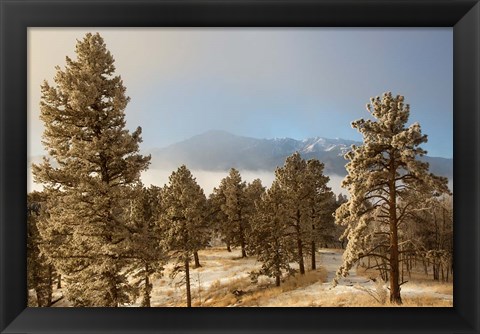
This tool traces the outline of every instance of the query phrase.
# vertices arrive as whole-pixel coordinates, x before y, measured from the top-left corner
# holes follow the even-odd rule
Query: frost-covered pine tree
[[[191,307],[190,274],[190,262],[195,251],[198,251],[203,245],[205,237],[203,234],[207,232],[205,229],[206,213],[206,198],[202,189],[197,183],[195,179],[184,164],[177,171],[173,172],[169,178],[169,184],[166,185],[162,193],[162,213],[160,217],[161,228],[163,235],[163,240],[168,250],[172,251],[173,255],[177,261],[176,265],[172,273],[172,277],[176,277],[179,273],[183,273],[180,284],[185,284],[186,289],[187,307]]]
[[[417,194],[423,194],[432,197],[448,191],[446,178],[436,176],[428,172],[428,163],[418,160],[427,153],[419,146],[427,141],[427,136],[423,134],[418,122],[406,127],[410,112],[409,105],[404,103],[404,96],[394,96],[389,92],[380,97],[372,98],[366,109],[374,119],[368,120],[361,119],[353,122],[352,127],[358,130],[363,136],[363,146],[354,146],[345,156],[349,161],[346,166],[347,174],[342,184],[350,193],[350,199],[336,210],[336,222],[347,227],[345,233],[348,241],[342,265],[337,272],[337,277],[346,276],[354,264],[361,258],[372,256],[385,261],[389,271],[390,299],[392,303],[401,304],[399,265],[399,229],[403,228],[413,209],[418,208],[419,202]]]
[[[295,240],[297,255],[296,260],[299,265],[300,274],[305,274],[305,270],[304,257],[309,250],[308,245],[312,235],[312,223],[310,216],[309,200],[313,196],[311,179],[308,177],[307,168],[307,163],[297,151],[286,159],[284,166],[277,168],[275,172],[276,177],[275,181],[282,190],[284,195],[284,200],[288,221],[293,230],[292,234]]]
[[[132,275],[139,290],[141,290],[142,296],[141,307],[151,307],[151,293],[153,286],[150,279],[154,275],[161,277],[167,257],[164,245],[162,240],[163,236],[158,223],[162,207],[161,194],[161,188],[154,186],[146,188],[139,184],[135,189],[135,196],[130,203],[130,212],[128,214],[129,225],[132,232],[130,245],[131,267],[134,274]]]
[[[51,85],[45,81],[41,87],[40,119],[44,122],[43,144],[48,151],[48,156],[40,165],[33,165],[33,172],[36,182],[43,183],[49,203],[49,217],[42,226],[41,234],[46,241],[42,250],[66,279],[67,297],[76,306],[106,306],[113,307],[132,302],[133,289],[127,278],[129,274],[125,269],[128,261],[124,256],[130,240],[129,236],[131,232],[125,219],[125,209],[132,195],[131,186],[139,182],[140,172],[147,168],[150,158],[139,155],[140,127],[131,134],[125,127],[125,109],[129,101],[120,76],[115,75],[114,59],[100,35],[88,33],[76,46],[76,59],[66,58],[65,70],[56,67],[55,84]]]
[[[328,228],[333,219],[334,205],[334,195],[330,188],[327,185],[329,178],[323,174],[324,168],[324,164],[315,159],[309,159],[307,163],[305,174],[305,187],[310,189],[310,195],[305,199],[307,212],[306,213],[306,219],[310,221],[311,226],[311,230],[308,234],[310,244],[311,270],[316,269],[316,254],[318,243],[325,240],[330,232]]]
[[[283,273],[293,274],[294,272],[289,263],[296,261],[297,254],[294,241],[291,237],[291,226],[288,221],[288,212],[285,205],[284,194],[277,182],[273,182],[271,188],[262,196],[261,200],[256,202],[256,209],[251,224],[252,232],[249,237],[249,247],[252,253],[262,264],[260,270],[251,272],[251,276],[254,281],[262,275],[275,278],[275,285],[279,287]]]
[[[246,223],[245,222],[246,230],[245,237],[247,241],[246,244],[247,254],[250,248],[249,241],[249,237],[251,233],[251,225],[257,210],[257,205],[260,200],[266,189],[262,184],[261,179],[256,179],[246,185],[245,190],[245,206],[243,215]]]
[[[27,195],[27,287],[35,291],[36,303],[29,298],[29,306],[33,306],[44,307],[51,306],[52,302],[52,289],[54,269],[49,260],[39,249],[44,242],[39,232],[39,222],[47,216],[45,205],[46,200],[44,194],[40,192],[32,192]]]
[[[213,236],[221,238],[221,241],[225,243],[228,252],[231,252],[231,247],[233,236],[233,232],[226,223],[228,219],[224,212],[222,210],[222,205],[224,205],[226,201],[225,195],[223,191],[225,187],[225,177],[221,182],[219,186],[214,188],[208,199],[207,203],[208,209],[208,218],[211,222],[213,229]]]
[[[246,186],[246,182],[242,181],[239,171],[234,168],[232,168],[226,178],[222,179],[220,186],[215,189],[214,193],[216,198],[216,202],[220,205],[220,209],[223,214],[222,217],[227,220],[220,222],[221,225],[220,230],[224,237],[230,245],[241,247],[242,257],[246,257],[247,239],[249,228],[247,208],[248,203],[245,192]]]

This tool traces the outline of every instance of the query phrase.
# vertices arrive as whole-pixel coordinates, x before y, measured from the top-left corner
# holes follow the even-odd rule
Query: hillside
[[[183,164],[194,170],[219,171],[225,171],[233,167],[242,170],[251,170],[274,171],[277,166],[282,166],[286,158],[296,151],[300,152],[304,159],[316,158],[325,164],[325,174],[330,175],[334,174],[341,176],[346,175],[344,154],[350,149],[353,144],[359,145],[362,143],[343,139],[331,139],[320,137],[314,137],[301,140],[285,138],[259,139],[234,135],[223,131],[210,131],[163,148],[156,148],[149,151],[152,156],[152,168],[172,170]],[[451,179],[453,175],[453,159],[433,157],[427,157],[423,159],[429,163],[431,172]]]

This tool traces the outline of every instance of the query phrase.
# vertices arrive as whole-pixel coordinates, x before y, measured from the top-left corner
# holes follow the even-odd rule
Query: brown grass
[[[308,272],[304,275],[299,275],[288,277],[278,288],[271,282],[260,284],[253,284],[249,278],[242,278],[231,280],[223,284],[219,281],[215,281],[208,290],[203,293],[201,306],[198,300],[193,301],[193,306],[214,307],[241,306],[260,306],[270,299],[275,297],[283,293],[301,288],[319,282],[324,282],[327,276],[327,272],[323,267],[317,270]],[[240,291],[240,295],[235,295],[234,291]],[[293,299],[298,298],[294,296]]]
[[[342,294],[328,299],[315,302],[312,306],[333,307],[449,307],[453,306],[453,302],[450,300],[445,300],[428,296],[402,297],[403,304],[399,305],[388,302],[385,304],[381,304],[366,294]]]
[[[430,292],[449,295],[453,295],[453,280],[451,279],[447,282],[437,281],[433,280],[431,275],[426,275],[421,269],[416,271],[412,271],[410,277],[406,273],[403,280],[407,281],[406,286],[413,284],[418,287],[423,288],[427,291]],[[359,266],[356,270],[356,275],[368,278],[379,277],[378,273],[373,270],[367,270],[363,267]],[[431,305],[433,297],[429,297],[421,295],[413,299],[421,305],[403,305],[406,306],[434,306],[436,305]],[[437,298],[442,305],[437,305],[442,307],[445,301],[441,300]],[[452,306],[452,301],[450,301],[450,306]],[[414,300],[409,302],[414,303]]]

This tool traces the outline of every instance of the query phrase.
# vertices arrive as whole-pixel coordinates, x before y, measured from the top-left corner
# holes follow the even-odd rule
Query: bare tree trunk
[[[312,241],[311,244],[311,269],[314,270],[316,269],[316,246],[314,241]]]
[[[244,233],[244,229],[242,224],[241,221],[239,225],[240,227],[240,232],[239,230],[240,236],[240,241],[242,257],[243,258],[247,257],[246,250],[246,245]]]
[[[185,261],[185,265],[186,291],[187,303],[187,307],[191,307],[191,297],[190,284],[189,265],[189,261],[188,256]]]
[[[149,280],[149,267],[147,262],[145,265],[145,275],[144,279],[145,283],[143,297],[142,303],[142,307],[151,307],[150,298],[150,294],[151,288]]]
[[[243,258],[247,257],[246,250],[246,245],[244,240],[242,236],[241,243],[241,248],[242,258]]]
[[[194,254],[194,268],[197,268],[202,267],[199,260],[198,251],[195,251]]]
[[[230,242],[226,242],[227,251],[230,252],[231,252],[231,249]]]
[[[47,302],[47,306],[51,306],[52,304],[52,296],[53,274],[53,267],[54,266],[50,265],[48,267],[48,289]]]
[[[61,289],[62,288],[61,281],[61,274],[58,274],[57,279],[57,289]]]
[[[396,185],[395,181],[396,173],[395,162],[393,158],[390,161],[390,168],[391,178],[389,184],[389,191],[390,195],[389,202],[390,236],[390,256],[389,260],[390,270],[390,303],[402,304],[399,281],[399,260],[398,237],[396,198]],[[394,157],[393,152],[390,152],[390,157]]]
[[[398,237],[397,233],[396,222],[395,223],[395,227],[391,231],[390,256],[390,302],[397,304],[402,304],[401,295],[400,296],[399,276],[398,241]]]
[[[296,231],[297,243],[298,259],[300,274],[304,275],[305,274],[305,270],[303,254],[303,245],[301,237],[300,228],[300,212],[301,211],[297,210],[297,217],[295,227]]]

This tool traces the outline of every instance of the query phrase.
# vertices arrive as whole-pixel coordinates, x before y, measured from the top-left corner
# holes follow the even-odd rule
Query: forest
[[[114,58],[100,35],[88,33],[75,47],[76,59],[66,58],[65,70],[57,67],[53,85],[45,81],[41,87],[40,118],[45,127],[42,143],[48,154],[41,163],[31,165],[35,182],[43,185],[43,190],[27,193],[27,288],[29,307],[67,306],[80,307],[249,306],[453,306],[453,195],[448,187],[448,179],[431,173],[427,162],[420,160],[427,152],[420,146],[428,141],[418,122],[409,125],[410,107],[403,96],[388,92],[370,99],[366,107],[370,118],[356,120],[350,125],[362,135],[363,145],[353,145],[345,155],[347,175],[341,183],[347,194],[335,194],[328,185],[329,177],[324,174],[325,164],[316,159],[305,159],[297,151],[274,171],[275,178],[270,187],[263,186],[261,179],[245,182],[239,170],[231,168],[210,195],[206,195],[187,166],[178,166],[164,186],[144,186],[139,175],[149,167],[150,157],[140,153],[142,127],[130,132],[126,126],[125,113],[129,100],[121,77],[115,73]]]

